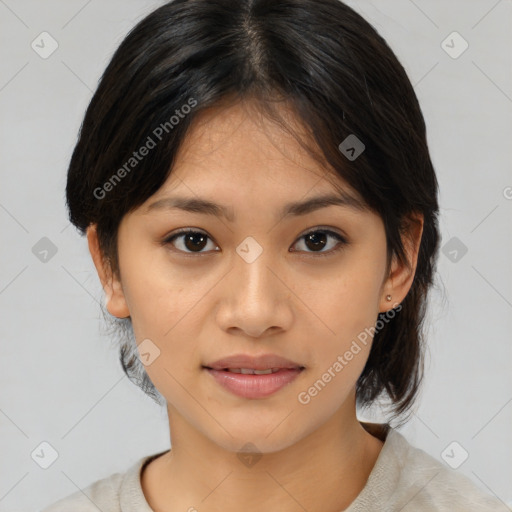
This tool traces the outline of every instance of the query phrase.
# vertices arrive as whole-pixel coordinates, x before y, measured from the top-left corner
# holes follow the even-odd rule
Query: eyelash
[[[303,251],[306,258],[319,256],[322,257],[332,256],[343,248],[348,242],[343,236],[329,229],[316,228],[305,233],[298,238],[297,242],[309,235],[315,233],[322,233],[337,239],[339,243],[335,247],[335,248],[328,251],[317,252],[313,251]],[[205,232],[190,228],[183,228],[168,236],[162,241],[162,245],[166,246],[173,243],[172,242],[176,239],[181,236],[189,234],[194,234],[205,235],[211,240],[212,240]],[[197,255],[208,254],[204,252],[191,252],[183,251],[180,249],[176,249],[176,251],[187,256],[191,256],[193,257]],[[292,251],[295,252],[302,252],[300,251]]]

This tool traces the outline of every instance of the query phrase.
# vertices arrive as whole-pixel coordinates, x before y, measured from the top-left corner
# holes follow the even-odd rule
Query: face
[[[404,289],[391,289],[386,274],[386,239],[382,220],[376,214],[347,205],[333,204],[301,213],[297,211],[281,215],[287,205],[326,195],[339,195],[340,186],[345,194],[358,198],[357,194],[341,181],[336,181],[289,136],[275,125],[255,117],[247,106],[238,105],[227,110],[207,112],[188,134],[168,181],[142,206],[123,218],[117,236],[121,282],[110,289],[109,311],[116,316],[130,316],[139,350],[145,357],[147,374],[167,401],[170,417],[180,418],[217,445],[234,452],[250,440],[264,453],[284,449],[315,431],[335,416],[353,414],[356,381],[364,367],[372,344],[369,329],[375,326],[378,313],[393,308],[384,295],[393,293],[393,302],[400,302],[410,281],[403,280]],[[277,354],[303,367],[287,385],[264,397],[242,397],[223,387],[204,366],[233,354]],[[202,211],[189,211],[170,204],[176,197],[215,202],[226,210],[226,217]],[[361,333],[366,333],[366,343],[361,342]]]

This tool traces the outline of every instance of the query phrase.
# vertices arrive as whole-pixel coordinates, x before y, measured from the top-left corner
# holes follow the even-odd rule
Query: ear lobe
[[[411,213],[407,221],[407,233],[402,236],[403,243],[409,265],[400,263],[394,254],[389,275],[382,288],[382,295],[380,307],[380,312],[384,313],[390,309],[391,304],[398,304],[404,300],[412,285],[416,270],[419,251],[423,230],[424,216],[419,213]],[[386,295],[391,295],[391,301],[386,300]]]
[[[100,249],[96,227],[96,224],[91,224],[87,229],[87,237],[89,250],[106,296],[105,301],[108,312],[112,315],[119,318],[127,318],[130,314],[126,302],[120,281],[113,273],[110,264],[106,260]]]

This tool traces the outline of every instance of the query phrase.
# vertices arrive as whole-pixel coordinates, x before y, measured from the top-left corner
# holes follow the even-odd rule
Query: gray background
[[[145,0],[69,1],[0,0],[0,131],[0,220],[2,239],[0,290],[1,315],[0,422],[0,511],[18,512],[38,509],[117,471],[124,471],[140,457],[169,448],[166,410],[157,406],[125,377],[118,362],[118,351],[103,330],[99,304],[103,294],[85,242],[67,220],[64,193],[67,166],[83,115],[101,74],[118,44],[130,28],[161,2]],[[378,29],[403,63],[419,97],[427,123],[430,148],[440,183],[442,247],[437,288],[432,295],[426,380],[414,417],[402,430],[410,442],[445,462],[442,453],[455,440],[460,446],[448,450],[452,465],[461,459],[461,446],[470,455],[456,470],[511,505],[512,415],[511,339],[512,321],[512,203],[511,140],[512,84],[510,51],[512,2],[491,0],[377,0],[348,2]],[[57,41],[58,49],[44,60],[31,46],[32,41],[49,51],[51,42],[44,31]],[[49,442],[59,456],[46,470],[41,467],[50,452],[42,443]],[[463,42],[454,30],[470,45],[460,56]],[[45,457],[31,456],[43,449]]]

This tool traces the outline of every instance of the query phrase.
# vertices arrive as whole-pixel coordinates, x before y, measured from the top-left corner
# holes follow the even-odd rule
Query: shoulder
[[[82,490],[79,490],[63,498],[43,509],[41,512],[98,512],[98,510],[106,512],[124,512],[123,501],[128,496],[140,496],[142,492],[139,477],[142,466],[154,456],[148,456],[140,459],[124,472],[116,472],[105,478],[95,481]]]
[[[108,477],[94,482],[82,490],[77,491],[63,498],[41,511],[44,512],[66,512],[72,510],[75,512],[95,512],[102,510],[112,512],[120,512],[119,498],[120,492],[120,484],[124,475],[121,473],[114,473]]]
[[[387,456],[383,463],[396,473],[395,490],[393,498],[394,507],[398,505],[403,508],[403,512],[430,510],[445,511],[470,510],[476,512],[507,511],[508,507],[494,496],[482,490],[466,476],[446,466],[424,451],[411,445],[404,436],[394,429],[390,429],[385,444],[388,444]]]

